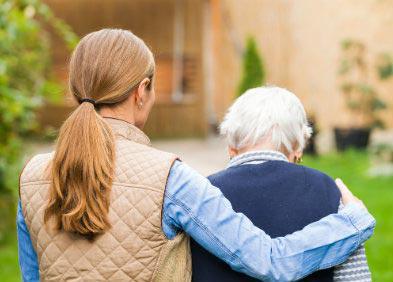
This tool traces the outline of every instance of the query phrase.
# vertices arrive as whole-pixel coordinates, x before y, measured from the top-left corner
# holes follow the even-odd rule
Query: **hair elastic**
[[[95,106],[96,105],[96,101],[93,99],[88,98],[84,98],[80,100],[81,105],[83,102],[87,102],[93,104]]]

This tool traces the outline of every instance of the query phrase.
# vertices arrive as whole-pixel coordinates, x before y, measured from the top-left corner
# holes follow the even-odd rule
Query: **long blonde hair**
[[[60,130],[53,160],[50,167],[52,181],[49,193],[49,202],[45,210],[44,217],[45,224],[53,217],[58,229],[79,234],[88,238],[92,238],[96,235],[104,232],[111,227],[108,217],[110,201],[110,193],[114,175],[115,158],[114,137],[110,127],[96,111],[101,105],[115,104],[124,101],[144,78],[153,76],[155,65],[152,53],[142,40],[129,31],[116,29],[104,29],[86,35],[79,43],[72,54],[69,71],[69,89],[79,105],[63,124]],[[95,104],[81,101],[87,98],[94,100]]]

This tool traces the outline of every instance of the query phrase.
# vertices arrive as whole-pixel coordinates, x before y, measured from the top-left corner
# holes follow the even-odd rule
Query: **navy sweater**
[[[328,176],[316,170],[302,166],[282,161],[269,161],[264,163],[243,165],[229,168],[208,177],[212,184],[218,187],[232,204],[233,208],[236,212],[241,212],[248,216],[254,224],[263,230],[273,238],[287,235],[301,229],[310,223],[318,220],[327,215],[337,212],[341,195],[334,181]],[[233,281],[255,281],[255,280],[234,271],[226,264],[209,253],[201,247],[194,241],[191,242],[192,258],[193,281],[197,282],[222,281],[228,282]],[[333,281],[333,268],[313,273],[301,281]]]

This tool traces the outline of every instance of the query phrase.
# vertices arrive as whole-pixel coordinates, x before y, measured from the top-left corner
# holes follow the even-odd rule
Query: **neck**
[[[274,145],[269,142],[262,142],[252,146],[248,146],[238,150],[230,150],[230,155],[231,157],[235,157],[235,156],[250,152],[261,151],[276,151],[281,153],[285,155],[285,156],[290,162],[294,162],[295,160],[295,154],[293,153],[289,153],[285,151],[277,149]]]
[[[248,152],[257,151],[279,151],[270,143],[260,143],[253,146],[248,146],[238,150],[238,155],[243,154]]]
[[[127,111],[115,110],[109,107],[104,107],[99,110],[99,114],[103,117],[111,118],[125,121],[133,125],[135,125],[135,121],[134,114],[132,111]]]

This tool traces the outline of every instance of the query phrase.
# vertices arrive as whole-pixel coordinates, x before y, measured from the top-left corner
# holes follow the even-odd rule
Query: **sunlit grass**
[[[2,282],[9,282],[20,281],[20,276],[19,271],[17,251],[17,245],[15,236],[7,240],[7,244],[1,245],[0,248],[0,276]]]
[[[366,245],[367,256],[373,277],[373,281],[393,281],[393,177],[368,177],[367,170],[369,166],[369,161],[366,153],[362,152],[349,151],[343,154],[334,154],[317,158],[305,157],[305,165],[318,169],[328,174],[333,178],[340,177],[355,194],[364,201],[370,211],[377,220],[377,224],[374,236],[370,239]]]

